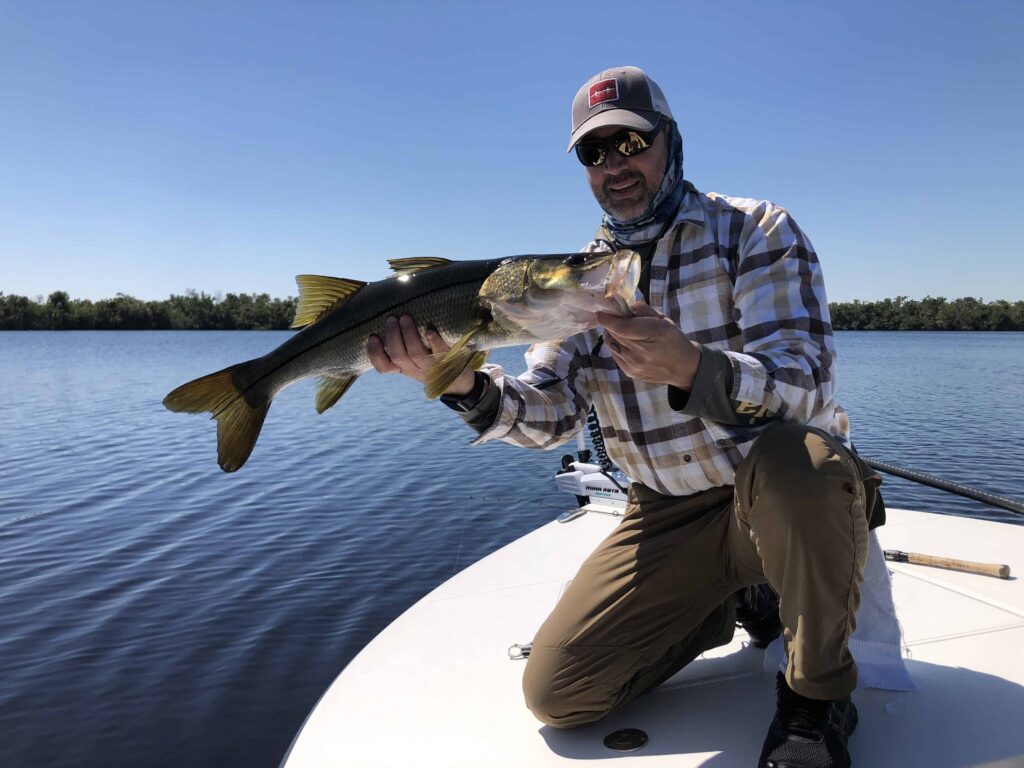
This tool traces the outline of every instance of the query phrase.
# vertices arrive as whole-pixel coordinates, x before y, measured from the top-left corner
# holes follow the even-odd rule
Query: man
[[[625,519],[587,560],[535,638],[523,681],[527,705],[540,720],[558,728],[592,722],[665,680],[704,651],[730,641],[738,615],[759,647],[777,635],[780,613],[789,666],[776,678],[778,705],[761,753],[760,766],[849,766],[847,740],[858,719],[850,695],[856,686],[856,666],[848,648],[867,554],[868,530],[885,519],[876,476],[851,450],[847,417],[833,398],[835,351],[821,271],[811,244],[786,211],[768,202],[701,193],[683,178],[683,140],[661,89],[640,68],[624,67],[603,71],[584,84],[573,101],[570,152],[574,148],[604,214],[598,237],[585,250],[630,247],[643,255],[642,301],[628,318],[601,314],[602,329],[530,348],[527,371],[515,379],[494,366],[462,374],[443,399],[479,433],[476,442],[498,439],[523,446],[549,448],[572,437],[595,407],[609,456],[632,480]],[[447,351],[444,341],[429,328],[422,339],[412,318],[390,319],[384,339],[370,339],[369,352],[377,370],[422,378],[432,354]],[[767,587],[749,589],[767,582],[780,595],[778,610]]]

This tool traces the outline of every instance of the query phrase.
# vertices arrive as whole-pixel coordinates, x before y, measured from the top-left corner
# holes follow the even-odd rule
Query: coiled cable
[[[607,472],[613,469],[614,465],[608,456],[600,425],[599,419],[593,406],[592,405],[587,417],[587,426],[597,462],[603,471]]]

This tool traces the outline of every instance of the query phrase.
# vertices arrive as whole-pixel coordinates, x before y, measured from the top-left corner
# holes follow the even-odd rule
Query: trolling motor
[[[557,518],[559,522],[567,522],[590,511],[621,516],[625,507],[629,480],[608,458],[595,412],[592,407],[586,422],[599,463],[591,463],[592,452],[585,448],[583,433],[577,435],[577,459],[569,453],[561,457],[561,470],[554,476],[557,488],[572,494],[576,497],[578,508],[564,513]]]
[[[574,494],[581,506],[596,501],[604,503],[615,503],[625,506],[629,479],[618,469],[605,470],[599,465],[582,460],[576,460],[570,455],[564,455],[562,459],[562,470],[557,473],[555,478],[558,489]]]

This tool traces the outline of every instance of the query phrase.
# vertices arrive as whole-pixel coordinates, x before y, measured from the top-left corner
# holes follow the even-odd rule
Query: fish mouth
[[[605,294],[606,298],[620,297],[624,302],[629,303],[635,298],[639,285],[642,266],[640,255],[633,250],[617,252],[617,257],[612,263]]]
[[[637,252],[625,249],[609,253],[606,258],[594,263],[579,279],[579,288],[586,292],[600,295],[609,300],[621,299],[623,307],[634,299],[639,285],[641,269],[641,259]]]
[[[630,261],[640,258],[632,251],[620,250],[616,251],[580,252],[569,254],[556,254],[536,258],[525,266],[517,291],[523,300],[531,296],[537,299],[568,293],[584,293],[604,296],[609,287],[617,290],[623,281],[629,282],[631,272]],[[483,290],[482,295],[491,291]]]
[[[641,268],[640,255],[634,251],[625,249],[617,251],[584,252],[539,257],[531,261],[508,262],[491,276],[480,290],[481,304],[489,309],[496,327],[519,334],[531,341],[558,340],[599,326],[597,313],[604,312],[627,316],[632,314],[630,307],[636,298]]]
[[[560,262],[551,261],[537,262],[530,267],[528,278],[529,284],[522,298],[522,302],[539,309],[544,306],[558,306],[586,311],[609,311],[616,309],[622,314],[630,314],[626,308],[635,298],[640,279],[641,261],[638,252],[626,249],[615,251],[573,254]]]

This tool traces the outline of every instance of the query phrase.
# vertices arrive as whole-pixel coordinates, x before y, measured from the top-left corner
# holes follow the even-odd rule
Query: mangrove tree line
[[[64,291],[54,291],[46,299],[0,294],[0,330],[281,330],[289,328],[295,311],[297,298],[273,299],[267,294],[228,294],[221,296],[192,291],[160,301],[143,301],[121,293],[114,298],[97,301],[73,299]],[[942,297],[927,297],[921,300],[898,297],[872,302],[834,302],[830,304],[833,327],[838,330],[915,330],[1024,331],[1024,301],[984,301],[970,297],[948,300]]]
[[[252,295],[227,293],[223,297],[192,291],[160,301],[144,301],[120,293],[114,298],[97,301],[73,299],[64,291],[54,291],[45,301],[0,293],[0,330],[274,330],[287,329],[293,320],[297,299],[273,299],[267,294]]]

